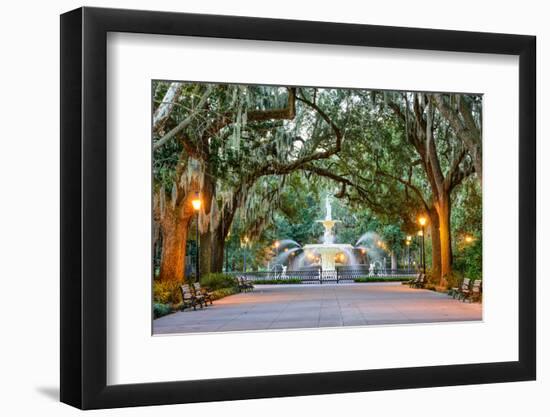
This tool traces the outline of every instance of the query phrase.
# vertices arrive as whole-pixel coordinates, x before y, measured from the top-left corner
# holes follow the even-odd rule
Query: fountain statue
[[[325,201],[326,212],[325,219],[316,221],[322,223],[325,229],[324,233],[323,242],[330,244],[334,242],[334,234],[332,230],[334,226],[338,221],[336,220],[332,220],[331,205],[331,201],[329,196],[327,194]]]
[[[331,208],[331,204],[330,197],[328,194],[325,199],[326,215],[325,221],[326,219],[326,221],[331,220],[332,220]]]
[[[286,279],[287,277],[286,270],[287,272],[287,267],[288,266],[284,265],[282,266],[282,270],[280,278],[282,279]]]
[[[375,271],[374,273],[375,267],[375,263],[373,262],[369,264],[368,276],[371,277],[375,275]]]
[[[343,264],[349,264],[353,263],[353,246],[350,244],[342,244],[334,243],[334,233],[333,231],[335,224],[341,222],[338,220],[332,220],[332,214],[331,201],[330,196],[327,195],[325,202],[326,211],[324,220],[316,221],[324,225],[323,243],[319,244],[307,244],[303,246],[304,251],[309,260],[319,259],[315,264],[321,267],[323,271],[336,270],[336,263]]]

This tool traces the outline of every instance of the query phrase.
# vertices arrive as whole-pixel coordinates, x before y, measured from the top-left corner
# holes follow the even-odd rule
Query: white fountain
[[[348,264],[353,263],[353,246],[350,244],[342,244],[334,243],[334,234],[333,229],[336,223],[341,222],[338,220],[333,220],[331,210],[331,200],[327,194],[326,201],[326,214],[324,220],[317,220],[322,223],[325,229],[323,237],[323,243],[319,244],[305,244],[303,248],[307,260],[314,261],[310,264],[321,266],[323,271],[330,271],[336,269],[336,264]]]

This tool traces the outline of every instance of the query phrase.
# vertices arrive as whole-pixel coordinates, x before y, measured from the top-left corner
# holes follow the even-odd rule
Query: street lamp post
[[[421,235],[422,237],[422,230],[418,231],[416,240],[416,244],[419,249],[417,252],[418,256],[417,259],[419,267],[417,268],[420,268],[422,264],[422,257],[423,255],[422,250],[422,246],[420,240]]]
[[[419,222],[422,228],[422,256],[423,272],[425,275],[426,271],[425,248],[425,236],[424,238],[425,232],[425,226],[427,221],[426,217],[422,216],[419,218]]]
[[[196,214],[196,282],[198,283],[200,279],[200,244],[199,221],[199,213],[201,206],[201,200],[198,191],[192,201],[192,205],[194,210]]]
[[[246,263],[247,259],[246,258],[248,242],[249,242],[249,239],[246,235],[243,240],[242,246],[243,248],[243,272],[246,273],[247,266]]]
[[[407,261],[408,267],[408,272],[410,272],[410,260],[411,262],[410,255],[410,248],[412,237],[413,236],[408,235],[406,239],[407,252],[407,256],[408,262]]]

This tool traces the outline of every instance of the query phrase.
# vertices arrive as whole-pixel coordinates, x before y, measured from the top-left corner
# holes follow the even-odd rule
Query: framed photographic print
[[[536,374],[535,169],[535,38],[530,36],[145,11],[82,8],[61,15],[61,401],[85,409],[533,380]]]

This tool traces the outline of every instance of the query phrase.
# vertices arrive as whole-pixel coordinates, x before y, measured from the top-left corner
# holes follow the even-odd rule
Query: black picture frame
[[[61,15],[61,362],[61,401],[79,408],[87,409],[291,396],[533,380],[536,376],[536,106],[536,38],[532,36],[300,21],[257,18],[95,8],[85,7]],[[108,32],[120,32],[328,44],[514,55],[519,56],[519,311],[519,361],[403,368],[246,377],[109,386],[106,382],[107,370],[107,184],[106,41]]]

